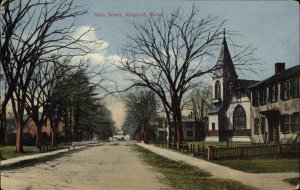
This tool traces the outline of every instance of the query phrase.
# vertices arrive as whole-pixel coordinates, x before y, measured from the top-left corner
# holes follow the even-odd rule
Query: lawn
[[[299,172],[299,159],[295,158],[288,159],[284,158],[280,158],[274,159],[270,158],[266,159],[266,158],[262,159],[256,158],[258,159],[242,160],[232,160],[212,161],[215,163],[226,166],[238,170],[251,173],[267,173],[288,172]]]
[[[207,172],[201,170],[195,167],[186,164],[181,162],[176,162],[160,156],[149,151],[143,148],[134,145],[134,150],[140,153],[140,157],[141,157],[143,161],[150,165],[156,170],[164,176],[162,180],[168,185],[176,189],[197,189],[201,190],[216,189],[244,190],[254,190],[254,188],[247,186],[235,181],[216,178],[212,176]]]
[[[0,146],[0,153],[2,157],[2,158],[6,159],[18,157],[26,155],[34,154],[39,153],[39,149],[34,146],[24,146],[24,148],[25,154],[20,153],[16,153],[15,150],[15,146]]]

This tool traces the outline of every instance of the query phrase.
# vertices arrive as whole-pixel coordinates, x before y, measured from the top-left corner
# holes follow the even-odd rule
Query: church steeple
[[[216,66],[220,68],[215,72],[215,76],[218,77],[222,77],[227,79],[228,80],[236,80],[238,77],[235,70],[230,53],[227,45],[225,33],[225,29],[224,27],[223,36],[224,34],[223,39],[222,46]]]

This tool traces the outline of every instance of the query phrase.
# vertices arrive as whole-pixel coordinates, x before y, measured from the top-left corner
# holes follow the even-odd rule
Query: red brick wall
[[[208,132],[208,136],[219,136],[219,131],[217,130],[209,130]]]

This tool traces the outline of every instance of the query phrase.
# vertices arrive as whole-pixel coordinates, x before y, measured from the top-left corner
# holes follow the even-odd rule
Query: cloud
[[[97,36],[97,34],[95,28],[90,26],[81,26],[81,27],[77,29],[73,36],[74,38],[78,38],[79,37],[83,34],[86,33],[82,38],[81,39],[85,41],[93,42],[97,42],[97,44],[102,44],[98,47],[95,47],[95,43],[93,44],[94,43],[87,44],[87,47],[92,48],[90,49],[94,48],[94,53],[90,53],[84,57],[89,59],[90,59],[91,63],[94,64],[105,64],[105,63],[118,65],[118,64],[121,60],[120,56],[115,54],[111,55],[107,55],[107,48],[109,48],[109,43],[103,39]],[[83,58],[83,57],[78,57],[79,60]],[[86,32],[89,30],[91,30],[87,33]]]

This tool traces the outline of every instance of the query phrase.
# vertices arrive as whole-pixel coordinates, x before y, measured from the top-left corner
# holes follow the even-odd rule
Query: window
[[[298,132],[300,132],[300,124],[299,115],[299,111],[298,113],[294,113],[292,116],[292,131],[293,133]]]
[[[252,105],[254,106],[258,106],[259,104],[259,94],[257,90],[256,90],[252,92]]]
[[[281,84],[281,99],[283,100],[290,99],[293,95],[293,82],[292,80],[288,80],[282,83]]]
[[[212,123],[212,130],[215,130],[215,123]]]
[[[266,130],[266,123],[265,125],[266,121],[265,117],[261,117],[261,133],[264,134]]]
[[[235,109],[233,115],[233,125],[234,129],[245,129],[246,127],[246,114],[244,108],[240,105],[238,105]]]
[[[241,94],[242,94],[241,90],[237,90],[236,92],[235,90],[235,95],[236,99],[241,99]]]
[[[265,132],[265,117],[261,117],[259,120],[259,118],[255,118],[254,121],[254,131],[255,129],[254,133],[258,134],[259,133],[264,134]]]
[[[255,118],[254,121],[254,133],[257,133],[255,134],[259,133],[260,127],[260,123],[258,118]]]
[[[276,102],[277,101],[278,91],[278,85],[276,84],[269,87],[269,102]]]
[[[187,137],[193,137],[193,131],[187,131]]]
[[[221,87],[219,79],[217,82],[216,80],[215,87],[215,99],[220,99],[221,97]]]
[[[299,78],[295,78],[294,83],[293,87],[294,86],[293,92],[294,90],[293,97],[295,98],[299,97],[300,93],[299,95]]]
[[[259,91],[259,101],[260,105],[265,105],[267,101],[267,90],[265,89],[263,89]]]
[[[290,131],[291,123],[291,119],[290,115],[282,115],[282,122],[281,129],[282,133],[289,133]]]
[[[166,138],[166,132],[164,131],[159,131],[159,140],[165,140]]]

